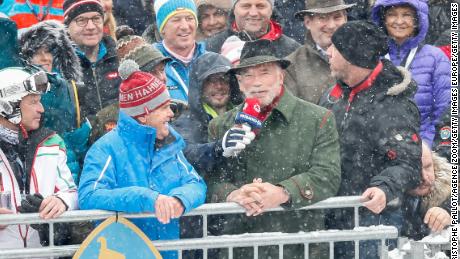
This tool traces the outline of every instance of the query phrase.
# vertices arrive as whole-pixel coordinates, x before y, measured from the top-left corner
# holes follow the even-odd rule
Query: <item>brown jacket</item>
[[[335,84],[335,79],[330,74],[329,64],[326,58],[322,56],[316,48],[315,44],[309,33],[306,39],[306,43],[288,56],[285,58],[291,61],[291,65],[287,68],[284,82],[288,89],[290,91],[297,97],[312,103],[318,104],[320,98],[326,90]]]

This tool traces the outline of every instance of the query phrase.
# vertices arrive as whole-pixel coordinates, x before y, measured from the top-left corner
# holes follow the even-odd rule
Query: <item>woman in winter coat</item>
[[[90,132],[90,128],[89,123],[81,121],[78,97],[78,87],[82,81],[82,75],[80,63],[70,40],[63,25],[55,21],[43,21],[31,27],[21,34],[20,38],[21,54],[25,61],[31,64],[39,66],[49,73],[48,77],[51,84],[51,90],[42,96],[42,102],[45,109],[43,124],[44,126],[54,130],[63,137],[68,149],[68,165],[71,170],[76,183],[81,169],[79,161],[83,161],[83,157],[87,149],[87,144]]]
[[[428,7],[426,2],[419,0],[377,0],[372,10],[372,18],[375,23],[384,28],[387,33],[390,37],[389,48],[389,54],[385,57],[391,60],[394,65],[406,67],[411,72],[413,79],[417,82],[418,88],[414,98],[421,115],[421,123],[420,134],[423,140],[431,147],[435,132],[435,125],[443,112],[449,104],[450,96],[450,62],[441,50],[431,45],[423,44],[427,33],[429,24],[428,19]]]

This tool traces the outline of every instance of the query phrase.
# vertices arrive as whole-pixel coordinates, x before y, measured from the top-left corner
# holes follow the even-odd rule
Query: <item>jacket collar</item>
[[[104,60],[106,60],[110,58],[117,57],[116,48],[116,44],[113,39],[109,36],[105,35],[99,44],[99,49],[98,58],[96,62],[94,64],[98,63]],[[78,56],[80,57],[81,61],[88,64],[92,64],[82,51],[79,49],[77,45],[75,45],[75,49]]]
[[[272,20],[270,20],[270,26],[269,30],[266,34],[259,38],[257,39],[265,39],[273,41],[278,39],[282,36],[283,32],[281,25],[276,22]],[[240,32],[236,24],[236,22],[233,22],[231,26],[233,32]]]
[[[154,152],[162,155],[157,155],[154,160],[154,164],[161,164],[162,161],[169,158],[185,147],[185,143],[182,137],[171,127],[169,127],[170,137],[167,138],[165,143],[156,143],[156,129],[152,127],[143,125],[137,122],[137,121],[120,110],[117,126],[114,130],[118,131],[118,134],[130,144],[134,145],[138,148],[147,152]],[[157,152],[160,148],[162,152]]]
[[[319,49],[318,51],[317,45],[314,41],[309,31],[308,30],[305,37],[305,41],[304,46],[310,50],[310,51],[318,56],[323,60],[328,63],[329,63],[327,56],[325,56]]]
[[[296,97],[293,96],[290,92],[285,89],[284,88],[284,93],[281,97],[278,104],[273,110],[272,115],[269,116],[273,118],[274,114],[275,113],[281,115],[281,117],[285,122],[290,123],[292,119],[295,108]]]
[[[192,62],[202,55],[206,52],[206,46],[204,42],[195,42],[196,46],[194,52],[192,60]],[[177,59],[168,52],[163,44],[162,40],[161,42],[155,43],[154,46],[156,48],[161,52],[164,56],[169,57],[173,60],[171,61],[181,62],[181,61]]]

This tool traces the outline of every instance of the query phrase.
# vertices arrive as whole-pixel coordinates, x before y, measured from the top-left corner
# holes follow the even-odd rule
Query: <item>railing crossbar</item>
[[[153,241],[154,246],[160,251],[169,250],[189,250],[200,249],[221,248],[248,247],[259,246],[278,245],[312,243],[325,243],[343,241],[366,240],[375,240],[397,238],[398,233],[396,228],[392,226],[374,226],[372,227],[362,227],[357,230],[344,230],[340,231],[334,230],[317,231],[313,232],[285,233],[272,232],[222,236],[210,236],[205,238],[157,241]],[[62,246],[35,248],[11,249],[0,251],[0,258],[18,258],[35,257],[58,256],[68,256],[73,254],[79,248],[79,244],[78,245]]]

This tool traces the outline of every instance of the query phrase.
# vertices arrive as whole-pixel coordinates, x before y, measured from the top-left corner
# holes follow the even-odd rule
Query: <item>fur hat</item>
[[[161,33],[167,21],[174,15],[180,12],[188,12],[193,15],[198,26],[197,11],[196,6],[193,0],[156,0],[154,3],[154,8],[156,16],[156,23],[158,27],[160,33]]]
[[[161,80],[150,74],[145,72],[141,72],[137,63],[131,60],[124,60],[119,67],[119,73],[123,80],[120,85],[119,94],[119,106],[121,111],[132,117],[138,117],[143,115],[158,108],[170,100],[170,96],[165,84]]]
[[[20,37],[21,55],[25,60],[30,62],[33,56],[40,48],[44,47],[53,55],[53,68],[58,70],[62,77],[68,81],[73,80],[77,82],[82,82],[82,73],[79,59],[72,45],[72,43],[66,32],[64,25],[56,21],[48,20],[36,24],[24,30]]]
[[[336,30],[332,37],[332,42],[336,48],[347,61],[354,65],[365,68],[371,69],[375,68],[381,57],[388,53],[388,38],[381,28],[370,22],[366,21],[353,21],[351,22],[347,22]]]
[[[103,7],[100,1],[101,0],[65,0],[63,4],[64,15],[64,23],[67,25],[75,18],[80,15],[87,12],[97,12],[101,14],[102,15],[104,15]]]

